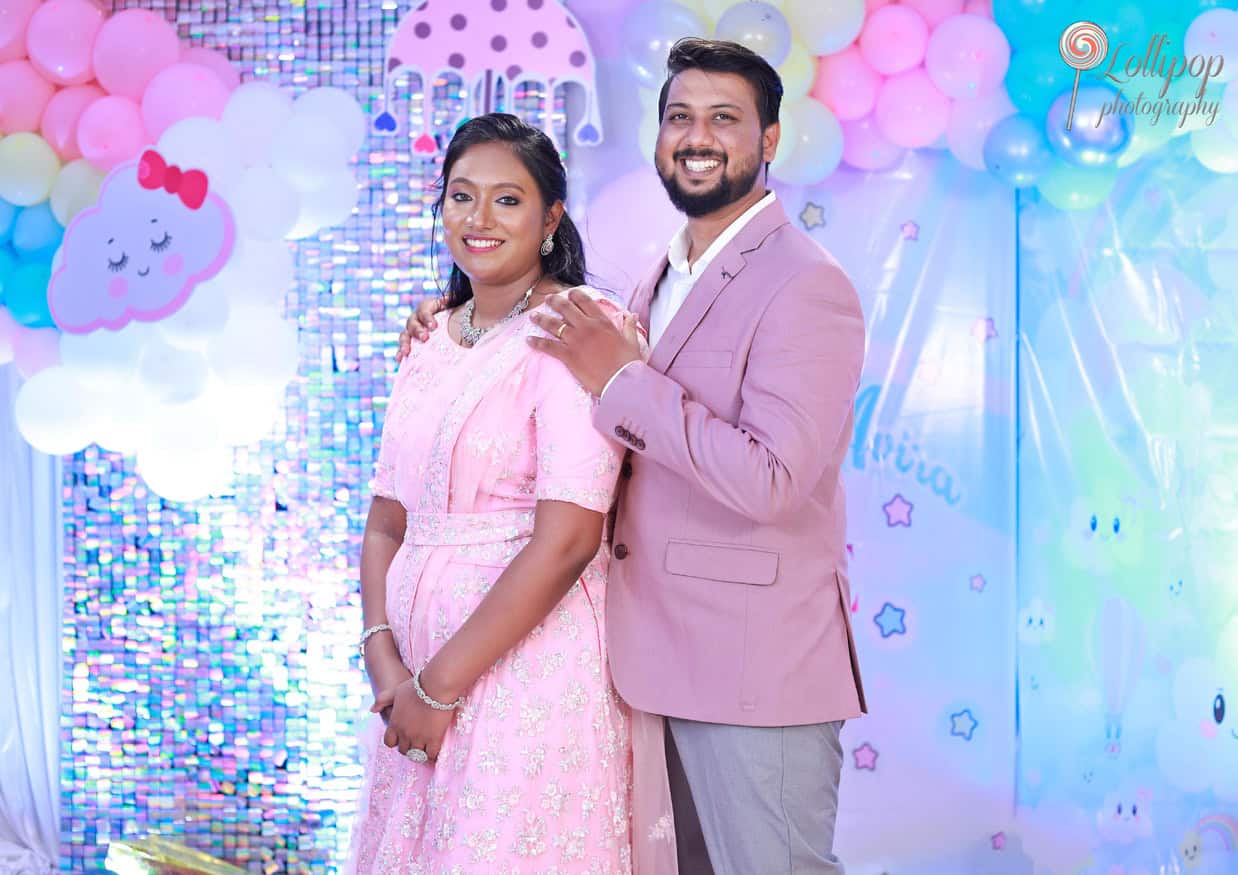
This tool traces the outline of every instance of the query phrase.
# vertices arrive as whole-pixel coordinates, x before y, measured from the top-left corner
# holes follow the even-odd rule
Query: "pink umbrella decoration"
[[[387,45],[384,96],[388,108],[374,120],[375,131],[394,134],[398,125],[391,111],[393,83],[403,71],[419,74],[423,88],[437,76],[450,73],[461,77],[472,95],[472,115],[492,111],[499,79],[512,88],[522,83],[540,83],[545,89],[547,105],[556,87],[575,82],[586,91],[587,111],[573,133],[576,144],[593,145],[601,141],[601,122],[598,110],[594,59],[584,33],[574,16],[556,0],[470,0],[450,3],[426,0],[403,16]],[[428,155],[437,153],[439,147],[429,131],[429,112],[423,114],[422,132],[413,146],[416,152]]]

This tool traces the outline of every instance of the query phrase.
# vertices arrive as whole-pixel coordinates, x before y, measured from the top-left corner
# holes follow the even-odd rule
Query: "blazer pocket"
[[[727,368],[731,366],[733,359],[732,350],[682,349],[674,359],[674,367],[706,367]]]
[[[667,546],[664,564],[665,570],[672,574],[709,580],[765,586],[773,584],[777,577],[779,553],[756,549],[715,545],[689,541],[671,540]]]

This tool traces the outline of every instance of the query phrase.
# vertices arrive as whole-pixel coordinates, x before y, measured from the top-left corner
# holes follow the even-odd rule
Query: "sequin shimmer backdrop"
[[[235,492],[190,506],[166,503],[148,491],[128,460],[92,447],[67,462],[63,497],[66,525],[65,701],[62,728],[62,871],[99,871],[108,840],[163,831],[256,872],[332,872],[344,856],[360,773],[354,742],[354,720],[368,703],[368,688],[354,653],[361,612],[355,574],[369,476],[392,372],[395,335],[411,304],[435,287],[430,258],[432,185],[441,163],[412,156],[407,132],[392,138],[371,137],[356,161],[361,194],[358,210],[345,226],[296,244],[297,279],[287,295],[287,311],[300,327],[300,366],[277,426],[267,440],[237,451]],[[369,112],[381,92],[386,37],[413,2],[260,0],[147,1],[113,6],[143,6],[174,22],[182,39],[225,52],[246,79],[266,79],[296,91],[327,84],[348,89]],[[437,132],[463,97],[459,81],[432,82]],[[397,86],[396,115],[422,112],[421,87],[415,78]],[[512,109],[536,123],[540,95],[522,88]],[[561,130],[564,110],[561,95],[552,119]]]

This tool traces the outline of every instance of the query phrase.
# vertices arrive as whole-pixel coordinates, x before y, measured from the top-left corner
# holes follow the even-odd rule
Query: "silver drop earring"
[[[554,248],[553,232],[547,235],[540,247],[540,254],[544,257],[550,255]]]

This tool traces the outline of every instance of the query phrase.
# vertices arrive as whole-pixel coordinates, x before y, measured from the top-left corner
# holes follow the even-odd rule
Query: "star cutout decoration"
[[[991,846],[993,850],[999,851],[1004,850],[1006,843],[1006,837],[1004,832],[999,832],[991,836]]]
[[[875,771],[876,763],[879,753],[867,741],[859,747],[853,750],[853,755],[856,769]]]
[[[972,336],[984,343],[999,336],[992,318],[986,317],[984,318],[977,318],[973,324],[971,332]]]
[[[872,618],[880,630],[883,639],[896,634],[906,634],[905,621],[905,609],[899,608],[886,601],[879,613]]]
[[[891,500],[882,506],[885,513],[888,527],[904,526],[909,528],[912,524],[911,515],[914,505],[906,500],[901,494],[896,494]]]
[[[820,205],[810,201],[805,204],[799,215],[799,218],[805,229],[810,231],[825,226],[826,224],[824,213],[824,208]]]
[[[982,592],[985,588],[987,582],[984,576],[980,574],[975,574],[970,579],[970,589],[976,592]]]
[[[978,725],[978,721],[974,717],[968,708],[959,712],[951,714],[951,735],[963,738],[968,741],[972,740],[973,735]]]
[[[918,241],[918,235],[920,228],[917,222],[911,221],[905,221],[900,227],[901,237],[906,240]]]

